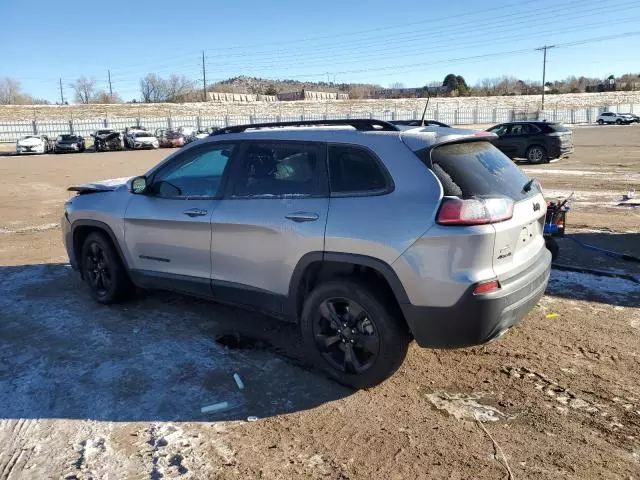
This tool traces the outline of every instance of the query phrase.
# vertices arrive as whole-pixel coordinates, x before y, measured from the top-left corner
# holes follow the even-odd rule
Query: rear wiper
[[[532,178],[524,185],[522,191],[525,193],[530,191],[535,181],[535,178]]]

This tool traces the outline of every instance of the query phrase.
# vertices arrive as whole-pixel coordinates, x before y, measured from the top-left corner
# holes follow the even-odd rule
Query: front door
[[[233,144],[216,144],[210,143],[186,150],[176,156],[149,178],[150,185],[146,193],[133,196],[125,215],[125,244],[132,262],[133,275],[136,282],[145,286],[154,286],[206,295],[210,295],[211,263],[210,251],[211,245],[211,218],[220,201],[217,197],[226,167],[235,147]]]
[[[225,195],[212,216],[212,240],[213,292],[220,300],[253,306],[261,310],[277,314],[283,313],[284,302],[294,269],[302,256],[309,252],[322,252],[324,248],[324,236],[329,203],[326,170],[326,148],[323,144],[281,141],[245,141],[237,157]]]

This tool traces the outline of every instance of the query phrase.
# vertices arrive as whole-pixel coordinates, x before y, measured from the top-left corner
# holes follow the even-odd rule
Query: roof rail
[[[303,126],[320,126],[343,125],[351,126],[357,130],[362,131],[370,131],[374,130],[381,131],[400,131],[395,125],[385,121],[373,119],[341,119],[337,120],[317,120],[295,121],[249,124],[224,127],[214,131],[209,135],[213,136],[216,135],[245,132],[248,129],[271,128],[278,127]]]

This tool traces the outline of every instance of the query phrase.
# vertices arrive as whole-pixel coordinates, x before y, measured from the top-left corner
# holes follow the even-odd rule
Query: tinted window
[[[489,129],[488,131],[494,133],[498,135],[503,135],[507,132],[508,128],[508,125],[499,125]]]
[[[539,193],[538,185],[534,183],[529,192],[523,192],[523,187],[530,179],[507,157],[488,142],[467,142],[440,146],[434,149],[431,156],[433,163],[432,169],[442,184],[445,196],[457,196],[463,198],[491,196],[505,196],[518,201]],[[417,152],[420,157],[424,159],[427,152],[423,151]]]
[[[556,123],[550,123],[546,124],[546,126],[550,131],[559,132],[566,132],[570,131],[568,128],[563,125]]]
[[[310,144],[291,142],[265,142],[255,143],[251,142],[246,145],[244,152],[239,160],[238,170],[234,177],[233,195],[237,197],[295,195],[308,195],[316,192],[319,163],[318,146]]]
[[[217,144],[195,149],[187,150],[177,157],[153,179],[152,192],[163,197],[183,198],[196,197],[211,197],[216,196],[227,164],[235,148],[234,144]]]
[[[383,191],[388,188],[387,178],[378,161],[369,153],[365,150],[360,148],[349,146],[329,146],[329,166],[330,184],[332,193],[363,192],[378,192]]]

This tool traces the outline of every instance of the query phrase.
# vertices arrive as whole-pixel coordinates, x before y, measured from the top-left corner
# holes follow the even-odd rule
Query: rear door
[[[211,260],[213,267],[213,293],[219,300],[247,305],[276,314],[282,314],[293,270],[303,255],[310,252],[322,252],[329,204],[326,165],[326,146],[320,143],[281,141],[241,141],[242,147],[234,164],[229,184],[221,201],[212,218],[212,237]]]
[[[500,150],[506,155],[511,157],[515,152],[514,138],[511,134],[513,126],[512,124],[503,124],[488,130],[492,133],[498,134],[498,139],[493,142],[496,147]]]
[[[445,188],[445,195],[454,195],[462,198],[483,197],[506,197],[514,200],[513,217],[509,220],[491,224],[495,231],[495,237],[492,262],[494,271],[499,280],[504,280],[524,270],[534,263],[545,246],[542,230],[546,206],[538,185],[535,181],[528,185],[529,179],[516,165],[487,142],[474,142],[445,145],[435,148],[432,154],[433,170]]]

